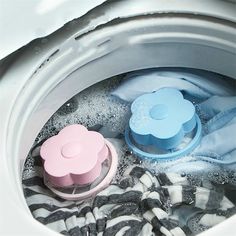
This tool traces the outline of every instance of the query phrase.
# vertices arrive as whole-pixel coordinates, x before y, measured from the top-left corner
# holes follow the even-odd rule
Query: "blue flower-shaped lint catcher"
[[[126,141],[129,147],[140,157],[156,159],[168,159],[185,155],[193,150],[199,143],[201,135],[201,123],[195,111],[194,105],[189,101],[185,99],[180,91],[172,88],[163,88],[153,93],[141,95],[132,103],[131,108],[132,115],[129,121],[129,126],[126,131]],[[185,140],[191,140],[185,145],[180,145]],[[153,149],[158,149],[159,153],[153,153]]]

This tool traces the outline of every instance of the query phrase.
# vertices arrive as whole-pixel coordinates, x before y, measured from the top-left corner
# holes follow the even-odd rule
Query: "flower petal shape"
[[[56,186],[63,187],[70,186],[76,184],[82,185],[92,183],[100,175],[103,161],[108,158],[109,152],[104,139],[102,135],[97,132],[93,131],[88,131],[85,127],[77,124],[68,126],[63,129],[56,135],[50,138],[44,142],[39,153],[44,161],[44,168],[50,182]]]
[[[194,105],[189,101],[184,98],[181,92],[176,89],[172,88],[163,88],[155,92],[142,95],[139,97],[132,103],[131,108],[132,115],[129,122],[129,125],[133,139],[139,144],[144,145],[152,145],[166,150],[174,148],[178,146],[181,142],[185,134],[191,132],[195,128],[197,123],[196,118]]]

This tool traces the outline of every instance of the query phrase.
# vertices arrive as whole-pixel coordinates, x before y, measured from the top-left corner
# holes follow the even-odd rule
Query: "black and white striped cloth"
[[[134,236],[138,235],[143,236],[155,235],[174,236],[180,236],[191,235],[195,232],[188,224],[191,219],[198,217],[198,223],[207,229],[222,221],[236,212],[234,204],[225,197],[223,193],[210,188],[205,188],[191,184],[187,177],[172,173],[162,173],[155,175],[149,171],[139,166],[135,166],[125,173],[124,177],[119,184],[112,184],[96,196],[93,201],[81,202],[63,200],[56,196],[44,185],[42,173],[43,172],[41,160],[39,156],[34,156],[34,172],[28,176],[26,175],[23,180],[23,185],[25,197],[33,216],[39,221],[52,229],[65,235],[69,235],[78,236],[82,235],[101,236]]]

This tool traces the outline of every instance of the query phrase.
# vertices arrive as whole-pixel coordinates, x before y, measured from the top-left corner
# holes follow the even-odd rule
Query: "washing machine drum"
[[[205,5],[199,1],[173,1],[169,4],[165,1],[131,1],[107,1],[91,10],[86,14],[65,24],[62,28],[43,38],[37,39],[10,55],[1,60],[0,101],[0,112],[1,116],[0,129],[0,185],[4,187],[0,197],[0,207],[5,214],[0,220],[5,223],[0,227],[0,233],[35,234],[53,235],[54,233],[33,219],[26,205],[21,185],[22,169],[28,153],[38,133],[50,117],[57,111],[59,107],[76,94],[90,86],[103,80],[120,74],[143,69],[165,67],[173,67],[192,68],[210,71],[221,74],[227,77],[236,78],[235,62],[236,58],[236,27],[235,1],[204,1]],[[204,235],[214,235],[214,232],[230,235],[230,231],[234,226],[235,216],[233,218],[205,233]]]

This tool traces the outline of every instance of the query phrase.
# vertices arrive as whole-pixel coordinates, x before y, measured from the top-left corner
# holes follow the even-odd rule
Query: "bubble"
[[[230,172],[228,176],[229,176],[230,179],[234,178],[234,176],[235,176],[233,172]]]
[[[218,171],[217,173],[216,171],[214,174],[215,177],[218,177],[219,175]]]
[[[78,101],[75,99],[73,98],[71,99],[64,104],[57,112],[59,115],[64,116],[76,111],[78,107]]]
[[[128,150],[126,150],[125,153],[127,155],[132,155],[132,151]]]
[[[181,177],[185,177],[186,175],[186,173],[184,171],[182,174],[181,172]]]

